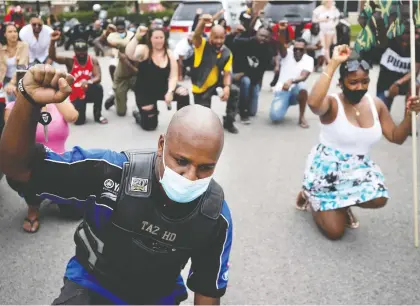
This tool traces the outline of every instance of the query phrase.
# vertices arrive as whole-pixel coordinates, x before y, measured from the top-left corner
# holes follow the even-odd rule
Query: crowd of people
[[[420,70],[420,58],[416,56],[416,67],[410,67],[410,46],[408,25],[402,36],[387,40],[385,28],[378,32],[383,50],[376,96],[368,94],[371,64],[345,44],[338,45],[335,29],[340,14],[332,1],[325,1],[315,10],[311,26],[292,39],[287,21],[279,21],[274,29],[258,22],[261,14],[248,1],[249,9],[240,16],[241,23],[228,33],[222,11],[212,16],[198,9],[191,33],[173,50],[169,48],[167,34],[163,28],[139,26],[135,32],[129,31],[123,21],[109,26],[95,43],[97,50],[112,50],[117,61],[110,70],[114,90],[105,102],[98,59],[88,53],[88,43],[82,39],[74,42],[74,57],[58,55],[56,44],[62,34],[45,25],[38,16],[32,16],[29,24],[20,29],[13,23],[4,25],[4,39],[0,51],[0,79],[7,94],[6,122],[0,143],[0,168],[5,174],[11,187],[24,197],[29,207],[23,229],[34,234],[39,228],[39,205],[44,198],[63,206],[73,205],[84,208],[84,219],[75,233],[76,253],[67,266],[63,290],[53,304],[93,304],[122,303],[145,304],[177,304],[186,299],[187,290],[179,273],[191,257],[192,265],[186,285],[195,292],[195,304],[218,304],[226,291],[232,238],[232,219],[222,189],[212,177],[223,147],[225,130],[235,134],[239,132],[234,123],[238,114],[243,124],[249,124],[257,112],[264,73],[273,65],[275,74],[272,84],[273,95],[269,116],[275,122],[283,120],[290,106],[299,105],[298,127],[309,128],[305,115],[306,106],[319,117],[321,124],[319,142],[309,154],[301,190],[297,195],[296,208],[303,211],[310,209],[316,224],[325,236],[334,240],[342,237],[346,227],[357,228],[359,224],[350,207],[379,208],[387,204],[388,192],[381,169],[369,158],[370,149],[383,136],[392,143],[402,144],[411,133],[412,114],[420,112],[419,98],[409,96],[410,69]],[[65,144],[69,134],[69,123],[83,125],[86,121],[86,103],[93,103],[93,119],[101,125],[109,122],[102,114],[103,103],[107,110],[114,106],[118,116],[126,116],[128,90],[134,91],[137,109],[133,113],[136,123],[146,131],[155,130],[159,122],[158,101],[164,100],[169,109],[175,100],[177,109],[164,135],[159,136],[157,152],[132,151],[86,150],[78,147],[66,152]],[[405,95],[405,116],[401,123],[396,124],[390,114],[392,101],[396,95]],[[213,95],[226,103],[226,114],[221,121],[211,109]],[[341,92],[328,95],[333,76],[338,69]],[[312,90],[307,87],[308,76],[322,69]],[[39,118],[39,112],[52,115],[47,130]],[[66,65],[67,73],[56,70],[50,63]],[[191,80],[191,89],[180,84],[188,74]],[[56,179],[64,176],[71,184],[62,187]],[[17,72],[22,69],[28,70],[22,79]],[[416,41],[420,42],[420,29],[416,29]]]

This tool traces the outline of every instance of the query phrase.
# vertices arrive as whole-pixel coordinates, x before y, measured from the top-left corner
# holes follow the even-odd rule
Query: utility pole
[[[39,16],[41,10],[40,9],[40,4],[39,0],[37,0],[36,3],[36,9]]]

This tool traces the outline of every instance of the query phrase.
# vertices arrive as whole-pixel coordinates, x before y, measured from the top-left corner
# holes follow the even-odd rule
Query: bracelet
[[[35,101],[26,91],[23,85],[23,78],[21,78],[18,83],[18,85],[17,87],[19,91],[27,101],[31,103],[32,105],[36,106],[40,106],[40,104],[36,102]]]
[[[331,79],[331,78],[329,74],[328,75],[325,71],[323,72],[321,73],[325,75],[330,79]]]

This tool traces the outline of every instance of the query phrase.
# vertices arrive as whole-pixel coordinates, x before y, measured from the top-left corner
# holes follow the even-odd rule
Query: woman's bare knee
[[[141,109],[145,111],[149,111],[153,109],[154,105],[152,104],[150,105],[142,106]]]
[[[315,221],[317,225],[321,231],[328,239],[333,240],[337,240],[341,238],[344,234],[345,230],[346,219],[345,212],[340,210],[330,210],[332,211],[313,212],[313,216]]]
[[[184,87],[180,86],[182,87],[178,87],[175,92],[177,94],[181,96],[187,96],[188,94],[188,90]]]

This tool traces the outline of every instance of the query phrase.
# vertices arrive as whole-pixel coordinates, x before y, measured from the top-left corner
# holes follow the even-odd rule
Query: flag
[[[357,36],[354,47],[355,50],[360,53],[365,53],[370,51],[377,45],[378,31],[378,26],[384,26],[386,30],[387,36],[390,39],[394,38],[400,35],[404,32],[404,18],[408,18],[409,4],[407,1],[397,0],[372,0],[365,2],[365,5],[359,17],[359,22],[362,27],[362,29]],[[414,1],[415,11],[414,18],[416,26],[420,26],[420,0],[410,0]],[[375,15],[379,13],[383,20],[379,25],[375,16]]]

